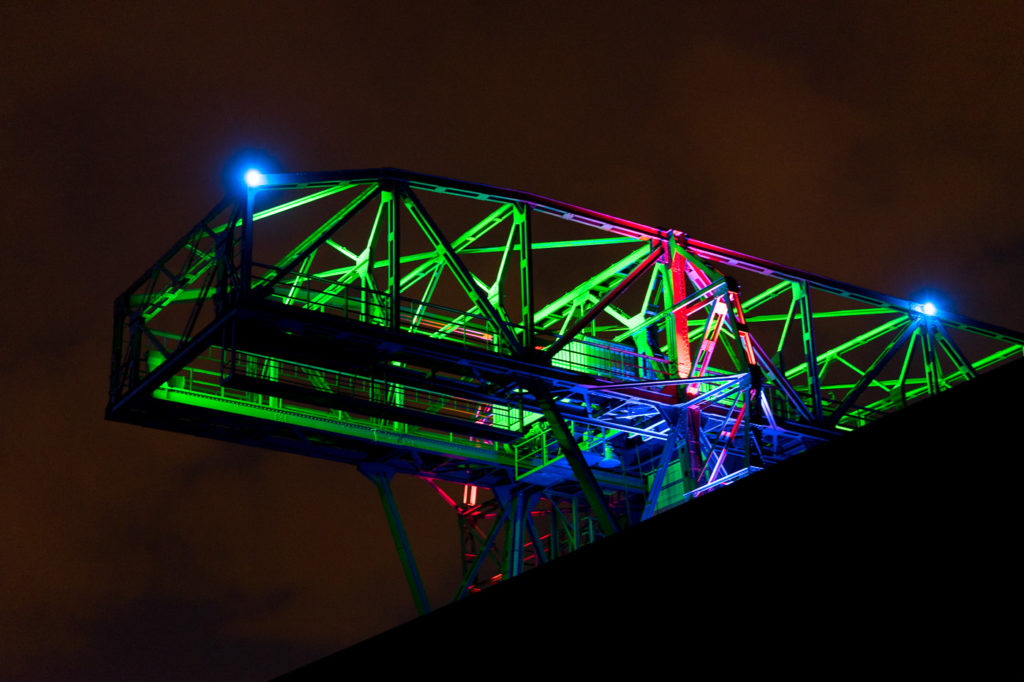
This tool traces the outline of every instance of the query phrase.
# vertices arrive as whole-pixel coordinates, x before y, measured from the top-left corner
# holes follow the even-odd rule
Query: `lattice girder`
[[[523,192],[389,169],[327,173],[268,174],[265,184],[226,198],[116,301],[109,418],[327,458],[373,469],[379,486],[384,470],[499,491],[523,490],[519,532],[536,533],[524,520],[539,504],[554,518],[574,499],[576,518],[596,519],[601,535],[651,515],[951,386],[1023,353],[1024,334],[805,272],[690,238],[680,230],[651,227]],[[503,513],[516,494],[493,492]]]

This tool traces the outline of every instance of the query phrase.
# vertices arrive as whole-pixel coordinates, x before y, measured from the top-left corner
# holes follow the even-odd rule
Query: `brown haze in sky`
[[[1015,282],[1024,261],[1024,4],[1017,2],[659,3],[383,3],[350,8],[338,3],[138,3],[2,3],[0,12],[0,176],[4,188],[0,424],[0,677],[7,679],[265,679],[411,618],[413,610],[373,487],[349,467],[103,421],[113,299],[221,197],[221,168],[242,148],[264,149],[287,171],[388,166],[530,191],[645,223],[678,227],[701,239],[902,297],[931,287],[944,293],[960,313],[1012,328],[1024,329],[1024,307]],[[452,593],[459,577],[455,519],[420,480],[395,484],[435,604]]]

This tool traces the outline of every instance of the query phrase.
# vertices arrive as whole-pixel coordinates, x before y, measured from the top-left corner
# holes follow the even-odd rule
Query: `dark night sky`
[[[103,421],[113,299],[221,197],[221,168],[242,148],[266,149],[285,170],[323,170],[387,165],[530,191],[649,224],[678,227],[704,240],[903,297],[928,288],[942,290],[961,314],[1024,330],[1024,308],[1014,282],[1024,261],[1024,4],[1017,2],[677,3],[573,3],[346,3],[166,3],[148,10],[149,3],[7,3],[0,4],[0,174],[4,189],[0,457],[0,676],[6,679],[265,679],[413,617],[413,610],[373,487],[346,466]],[[395,484],[435,604],[454,591],[458,566],[455,519],[421,481]]]

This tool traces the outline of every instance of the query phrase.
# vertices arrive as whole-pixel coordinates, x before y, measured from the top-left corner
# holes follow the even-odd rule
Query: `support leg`
[[[365,467],[360,466],[360,471],[375,484],[378,490],[396,548],[418,613],[423,615],[430,611],[427,598],[395,500],[390,484],[390,480],[393,474],[391,470]]]

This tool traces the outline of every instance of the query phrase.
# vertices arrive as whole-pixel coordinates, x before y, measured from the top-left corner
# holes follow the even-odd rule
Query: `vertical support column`
[[[797,303],[801,321],[803,349],[807,365],[808,383],[811,393],[811,412],[815,422],[820,424],[823,420],[823,415],[819,371],[813,327],[813,317],[809,295],[809,290],[805,281],[793,283],[793,295]]]
[[[222,327],[221,336],[220,369],[220,374],[223,381],[233,377],[237,376],[238,366],[238,350],[236,340],[236,332],[238,324],[237,318],[234,318]]]
[[[392,180],[382,180],[381,195],[386,215],[387,229],[388,269],[388,318],[390,329],[397,330],[400,326],[400,229],[398,207]]]
[[[430,610],[427,598],[397,506],[390,486],[390,482],[393,472],[387,469],[375,467],[359,466],[360,472],[374,483],[378,490],[391,532],[417,611],[421,616]]]
[[[509,519],[506,529],[506,547],[505,564],[502,571],[506,580],[522,573],[523,567],[523,550],[526,508],[526,496],[523,491],[519,491],[504,500],[504,504],[510,508]]]
[[[253,258],[253,241],[254,237],[253,218],[255,196],[258,189],[253,187],[247,187],[243,223],[241,250],[241,272],[240,283],[241,295],[245,295],[251,290],[251,285]],[[230,259],[234,253],[231,247],[231,236],[235,230],[234,220],[228,224],[226,231],[228,235],[227,241],[226,258]]]
[[[923,360],[929,395],[935,395],[940,392],[939,371],[938,361],[936,356],[935,349],[934,328],[931,320],[927,320],[921,326],[921,335],[923,351]]]
[[[239,291],[231,285],[232,276],[237,274],[231,261],[234,251],[233,242],[236,225],[239,220],[243,220],[243,232],[240,287],[248,284],[251,278],[252,256],[252,229],[251,220],[254,192],[250,187],[244,202],[240,199],[236,200],[225,229],[214,237],[214,251],[216,274],[216,292],[214,298],[215,311],[218,317],[225,311],[230,296],[238,297]],[[245,215],[249,215],[247,227]]]
[[[907,345],[907,350],[904,356],[899,375],[890,394],[890,399],[898,399],[901,408],[906,406],[906,380],[908,371],[913,361],[915,350],[917,346],[917,336],[923,334],[921,325],[912,325],[908,328],[912,329],[911,335]]]
[[[528,355],[533,352],[535,344],[534,337],[535,333],[534,324],[534,292],[532,272],[532,247],[531,210],[529,206],[516,204],[514,208],[514,215],[515,227],[518,232],[519,252],[519,267],[522,321],[523,334],[522,345]]]

